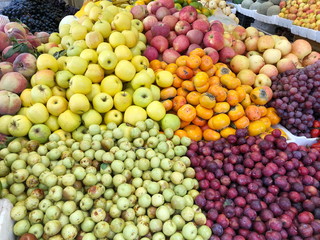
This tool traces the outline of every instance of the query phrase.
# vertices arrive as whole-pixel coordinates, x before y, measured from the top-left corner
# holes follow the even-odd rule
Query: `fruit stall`
[[[207,240],[320,240],[320,54],[317,49],[320,21],[320,2],[300,0],[283,2],[278,0],[264,1],[185,0],[87,1],[80,5],[63,1],[11,0],[0,12],[0,239],[5,240]],[[280,25],[305,38],[291,38],[266,31],[264,24]],[[250,21],[243,16],[254,18],[250,26],[243,26]]]

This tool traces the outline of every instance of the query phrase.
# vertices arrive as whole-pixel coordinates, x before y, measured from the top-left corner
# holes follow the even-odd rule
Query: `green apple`
[[[8,129],[9,123],[11,119],[14,116],[10,115],[4,115],[0,117],[0,133],[3,134],[8,135],[10,134]]]
[[[67,36],[63,36],[61,40],[61,43],[60,44],[63,49],[67,49],[68,47],[73,46],[73,45],[75,41],[70,35],[65,35]]]
[[[48,119],[44,124],[48,126],[48,127],[51,131],[52,132],[58,130],[60,127],[58,123],[58,117],[56,116],[50,115]]]
[[[87,97],[83,94],[79,93],[75,93],[70,97],[68,105],[69,108],[72,112],[77,114],[80,115],[86,112],[91,108],[90,103]]]
[[[62,129],[59,129],[55,131],[51,133],[54,134],[58,135],[61,141],[66,141],[66,139],[70,139],[71,137],[71,133],[66,131]]]
[[[140,56],[135,56],[131,59],[131,63],[133,64],[136,69],[137,72],[140,72],[142,70],[147,70],[149,66],[149,62],[147,58],[144,56],[138,55]]]
[[[84,133],[85,134],[86,134],[88,129],[84,126],[81,126],[79,127],[75,130],[72,132],[72,138],[79,142],[83,140]]]
[[[172,85],[173,81],[173,76],[171,72],[164,70],[163,71],[157,72],[156,75],[156,82],[158,86],[163,88],[170,87]]]
[[[101,33],[97,31],[92,31],[88,33],[87,33],[85,37],[85,39],[87,46],[91,49],[96,49],[100,43],[102,43],[104,41],[103,37]]]
[[[118,60],[116,55],[113,51],[109,50],[104,50],[99,54],[98,58],[98,62],[102,68],[106,69],[107,70],[113,70],[117,66]]]
[[[138,41],[136,46],[142,51],[144,51],[146,48],[146,44],[141,41]]]
[[[93,109],[90,109],[90,110],[83,114],[82,115],[81,117],[85,127],[89,128],[89,126],[95,124],[100,125],[102,121],[102,117],[100,113]]]
[[[128,93],[132,96],[134,92],[134,89],[130,86],[129,88],[129,86],[125,88],[124,91]]]
[[[152,84],[150,87],[151,93],[152,91],[153,100],[158,101],[160,100],[160,93],[161,91],[159,87],[155,85]]]
[[[147,68],[147,72],[151,79],[151,82],[154,83],[155,81],[155,73],[152,68]]]
[[[130,49],[129,50],[128,46],[124,45],[120,45],[118,46],[114,49],[114,53],[115,53],[119,61],[124,60],[129,60],[129,62],[132,58],[132,53]]]
[[[34,140],[42,144],[43,144],[47,142],[51,133],[51,131],[47,125],[43,124],[34,124],[30,129],[28,133],[28,136],[30,140]]]
[[[82,25],[78,23],[76,24],[71,25],[70,30],[70,36],[75,40],[80,40],[85,39],[87,32],[87,27]]]
[[[128,141],[132,141],[131,133],[132,127],[133,129],[132,125],[131,125],[127,123],[123,123],[119,125],[118,128],[120,128],[123,132],[123,137],[128,139]]]
[[[133,56],[138,56],[142,54],[141,49],[137,46],[133,46],[135,47],[130,48],[130,52],[131,51]]]
[[[46,54],[41,54],[37,59],[36,65],[38,70],[50,69],[55,72],[57,72],[59,67],[57,61],[52,55],[48,54],[44,53]]]
[[[102,92],[101,92],[94,97],[92,101],[93,107],[97,112],[101,113],[105,113],[112,109],[113,105],[113,98],[109,94]]]
[[[88,45],[87,47],[86,42],[85,40],[77,40],[75,41],[74,41],[72,46],[78,46],[82,48],[83,49],[88,49]]]
[[[40,85],[38,84],[47,85],[48,87],[52,87],[55,86],[55,72],[49,69],[43,69],[45,70],[40,70],[35,73],[31,78],[31,86]]]
[[[68,102],[64,97],[58,96],[53,96],[48,99],[46,106],[49,113],[54,116],[58,116],[68,108]]]
[[[92,83],[90,79],[88,77],[79,75],[74,75],[70,80],[70,89],[73,93],[77,93],[88,94],[92,89]]]
[[[127,46],[130,48],[135,47],[138,41],[138,32],[134,27],[133,30],[126,30],[122,31],[123,36],[124,35],[126,43],[126,47]],[[135,31],[137,31],[137,32],[135,35]]]
[[[164,106],[161,102],[157,101],[153,101],[147,106],[146,110],[149,117],[155,121],[160,121],[166,114],[166,110]]]
[[[67,132],[71,132],[78,128],[81,124],[81,117],[77,114],[73,113],[72,111],[68,109],[58,116],[58,123],[62,130],[66,131]]]
[[[62,88],[58,86],[53,86],[55,87],[51,88],[52,94],[52,96],[59,96],[66,97],[66,89]]]
[[[143,42],[145,45],[147,42],[147,40],[145,35],[141,32],[139,32],[139,41]]]
[[[116,93],[113,100],[114,100],[114,107],[118,110],[122,112],[124,112],[128,107],[132,105],[132,95],[129,93],[125,91],[121,91],[121,92]]]
[[[33,103],[41,103],[45,104],[52,95],[52,91],[51,90],[48,86],[44,85],[37,85],[33,87],[32,88],[30,94],[31,94],[31,98]]]
[[[62,56],[57,59],[58,65],[58,70],[66,70],[66,61],[68,57],[66,56]]]
[[[163,131],[168,128],[172,129],[174,131],[178,130],[180,127],[180,120],[178,116],[173,114],[167,114],[161,119],[160,124],[161,128]]]
[[[99,21],[95,22],[92,28],[93,31],[97,31],[101,33],[104,39],[106,39],[110,36],[111,32],[111,26],[109,22],[105,20],[97,20]]]
[[[130,30],[131,28],[131,20],[127,15],[122,12],[120,12],[115,15],[111,24],[114,26],[116,31],[122,32],[124,30]]]
[[[89,64],[92,63],[97,63],[98,59],[98,54],[95,50],[91,49],[84,49],[80,54],[80,56],[81,58],[86,60]]]
[[[80,55],[83,50],[83,48],[79,46],[75,45],[68,47],[67,50],[67,55],[68,57],[75,56],[80,56]]]
[[[149,75],[146,70],[141,70],[140,72],[136,73],[136,74],[132,80],[131,83],[131,87],[135,90],[141,87],[145,87],[150,88],[152,83],[151,79]]]
[[[68,57],[66,60],[67,66],[66,64],[66,69],[70,71],[72,73],[78,75],[83,75],[85,72],[87,68],[88,64],[87,60],[84,59],[79,56],[71,56],[73,57]]]
[[[33,123],[37,124],[38,123],[42,123],[46,122],[49,117],[49,113],[45,105],[41,103],[35,103],[27,109],[26,114],[27,118]]]
[[[133,103],[136,105],[144,108],[148,106],[153,100],[153,98],[152,93],[150,89],[146,87],[141,87],[137,89],[136,89],[133,94]]]
[[[55,80],[58,86],[64,88],[68,88],[70,85],[70,79],[75,75],[70,72],[71,71],[65,70],[61,70],[63,71],[58,71],[55,76],[56,79]]]
[[[8,130],[9,134],[15,137],[22,137],[27,135],[32,125],[31,121],[25,116],[23,115],[14,115],[10,120],[8,124]]]
[[[115,75],[123,81],[127,82],[132,80],[134,77],[136,73],[136,70],[134,66],[130,61],[126,60],[120,60],[115,68]]]
[[[121,123],[122,123],[123,118],[123,114],[119,111],[115,109],[111,110],[104,115],[104,123],[107,124],[111,122],[117,123],[115,124],[118,125]]]
[[[92,84],[92,91],[91,89],[90,93],[86,94],[86,98],[87,97],[89,101],[92,101],[94,97],[95,96],[101,92],[100,84],[96,83],[94,84]]]
[[[104,71],[102,67],[98,64],[92,64],[94,63],[90,64],[89,64],[85,73],[84,76],[88,77],[92,82],[93,83],[99,83],[103,80],[104,76]]]
[[[61,24],[63,25],[59,26],[59,34],[60,38],[61,38],[70,34],[70,30],[71,26],[70,24]],[[49,42],[51,42],[50,40]]]
[[[123,83],[122,82],[117,76],[113,75],[110,75],[106,77],[101,81],[101,92],[104,92],[112,96],[115,96],[115,94],[121,91],[123,87]]]
[[[49,49],[48,54],[52,55],[53,56],[57,53],[64,50],[62,49],[64,48],[58,47],[53,47]]]
[[[142,32],[144,28],[142,21],[138,19],[133,19],[131,22],[131,26],[135,27],[138,31],[138,32],[142,33]]]
[[[114,48],[120,45],[125,45],[126,43],[126,39],[124,35],[120,32],[114,31],[112,31],[110,35],[108,40],[109,40],[110,45]]]
[[[147,115],[146,110],[139,106],[132,105],[127,108],[124,114],[124,122],[127,123],[131,124],[131,125],[135,126],[138,121],[144,121],[147,119]]]
[[[99,44],[96,50],[96,51],[98,55],[104,50],[108,50],[113,51],[113,49],[111,45],[109,44],[111,43],[103,42]]]

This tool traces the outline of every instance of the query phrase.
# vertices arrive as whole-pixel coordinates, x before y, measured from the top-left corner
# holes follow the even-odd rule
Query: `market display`
[[[62,2],[14,1],[1,12],[11,19],[0,26],[0,50],[2,57],[0,64],[0,197],[11,202],[0,202],[6,209],[0,211],[0,233],[7,230],[7,240],[13,240],[12,232],[18,240],[147,240],[282,240],[316,240],[320,238],[320,123],[320,55],[306,39],[296,39],[291,42],[286,37],[266,34],[253,27],[241,27],[229,4],[222,0],[196,1],[165,0],[126,2],[86,1],[79,12]],[[303,26],[316,29],[318,3],[301,1],[257,1],[245,0],[236,2],[248,9],[254,7],[262,15],[297,14],[296,22],[307,18],[305,12],[314,17],[315,21],[304,20]],[[207,20],[212,14],[215,20]],[[12,21],[18,16],[19,23]],[[297,136],[301,145],[294,141]]]

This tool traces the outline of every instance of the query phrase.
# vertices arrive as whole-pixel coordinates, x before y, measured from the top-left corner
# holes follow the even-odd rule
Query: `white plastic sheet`
[[[11,202],[7,199],[0,199],[0,239],[3,240],[15,240],[15,237],[13,233],[13,229],[14,221],[11,219],[10,212],[13,206]]]

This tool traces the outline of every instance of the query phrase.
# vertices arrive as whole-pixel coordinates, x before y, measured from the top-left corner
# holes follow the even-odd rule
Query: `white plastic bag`
[[[11,202],[7,199],[0,199],[0,239],[3,240],[15,240],[15,238],[13,232],[13,228],[14,222],[11,218],[10,213],[13,206]]]

